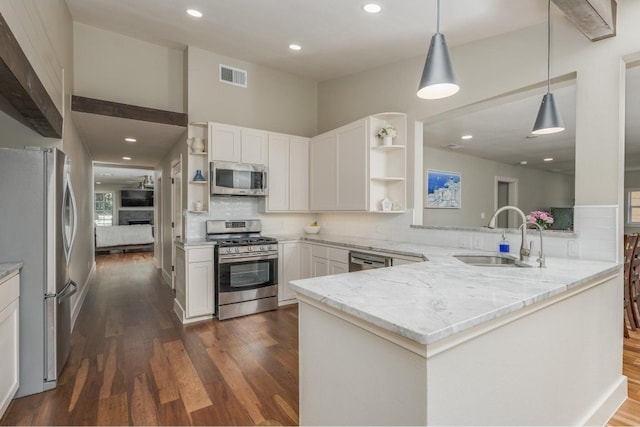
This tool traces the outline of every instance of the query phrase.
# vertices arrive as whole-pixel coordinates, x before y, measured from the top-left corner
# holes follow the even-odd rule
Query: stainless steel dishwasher
[[[349,252],[349,272],[364,270],[387,267],[392,265],[392,258],[380,255],[376,255],[364,253],[354,252]]]

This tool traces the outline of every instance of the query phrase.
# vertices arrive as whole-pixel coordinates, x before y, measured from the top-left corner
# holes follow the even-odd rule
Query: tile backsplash
[[[205,220],[248,219],[258,219],[262,221],[263,234],[279,234],[302,233],[302,227],[314,221],[317,215],[308,213],[299,214],[291,213],[264,213],[265,198],[261,197],[229,196],[216,196],[211,199],[210,210],[209,214],[188,214],[186,218],[186,233],[187,239],[197,239],[205,237]]]
[[[302,227],[317,220],[322,229],[322,233],[421,243],[436,246],[457,247],[489,251],[496,250],[502,231],[471,227],[412,226],[413,212],[409,210],[402,214],[347,213],[264,213],[265,198],[252,197],[220,196],[212,199],[210,213],[206,215],[189,214],[186,218],[187,232],[187,239],[196,239],[205,237],[205,221],[211,219],[262,219],[263,234],[290,234],[303,233]],[[617,259],[618,238],[617,234],[618,206],[575,206],[575,233],[548,231],[544,233],[544,251],[547,256],[613,261]],[[520,242],[520,233],[512,229],[507,231],[511,245],[510,253],[518,254]],[[529,240],[534,242],[533,254],[539,251],[538,233],[532,230],[528,232]]]

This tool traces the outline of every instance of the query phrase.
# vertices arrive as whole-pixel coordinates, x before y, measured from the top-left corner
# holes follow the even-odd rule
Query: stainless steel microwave
[[[265,196],[268,194],[267,187],[267,167],[263,165],[218,161],[210,162],[211,191],[211,195],[233,195],[256,196]]]

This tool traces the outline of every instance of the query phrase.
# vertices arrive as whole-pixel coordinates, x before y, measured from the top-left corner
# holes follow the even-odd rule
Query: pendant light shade
[[[548,92],[543,97],[533,129],[532,134],[539,135],[549,134],[564,131],[565,127],[559,111],[556,105],[554,97],[552,93]]]
[[[547,44],[547,92],[543,97],[533,129],[531,134],[538,135],[542,135],[555,133],[564,131],[564,124],[560,112],[556,105],[553,95],[550,91],[550,12],[550,0],[548,0]]]
[[[447,97],[453,95],[459,91],[459,87],[457,81],[452,65],[444,35],[440,33],[439,29],[440,11],[440,1],[438,0],[437,5],[437,31],[432,37],[419,86],[417,96],[424,99],[438,99]]]

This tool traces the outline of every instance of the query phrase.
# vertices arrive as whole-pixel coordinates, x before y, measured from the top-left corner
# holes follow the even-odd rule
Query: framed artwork
[[[456,209],[461,208],[461,174],[457,172],[453,172],[434,170],[428,169],[426,173],[426,189],[425,208],[435,208]]]

